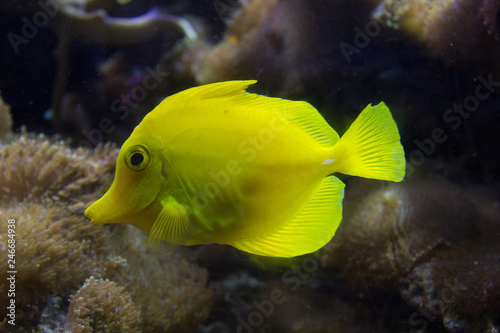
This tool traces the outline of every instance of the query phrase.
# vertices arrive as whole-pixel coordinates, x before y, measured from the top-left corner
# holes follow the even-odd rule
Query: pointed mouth
[[[91,219],[90,223],[95,226],[102,225],[94,219],[94,215],[91,208],[94,205],[91,205],[86,209],[84,213],[87,218]]]
[[[90,223],[94,226],[100,226],[106,224],[104,223],[99,222],[94,219],[91,219]]]
[[[110,222],[111,221],[107,221],[101,217],[97,216],[100,214],[96,214],[95,209],[96,211],[96,205],[99,201],[99,200],[95,202],[92,205],[86,209],[84,213],[87,218],[91,219],[90,223],[94,226],[100,226]]]

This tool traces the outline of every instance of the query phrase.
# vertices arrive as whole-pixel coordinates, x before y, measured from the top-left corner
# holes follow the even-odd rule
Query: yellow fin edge
[[[239,240],[229,244],[241,250],[258,255],[276,257],[293,257],[314,252],[327,244],[333,237],[342,219],[342,203],[344,195],[344,185],[336,176],[329,176],[321,181],[316,191],[296,217],[291,220],[278,230],[269,235],[248,239]]]
[[[368,105],[353,123],[332,150],[332,156],[335,160],[332,164],[333,172],[337,172],[361,177],[399,182],[404,178],[406,166],[404,150],[400,141],[400,137],[397,126],[387,106],[382,102],[375,106]]]

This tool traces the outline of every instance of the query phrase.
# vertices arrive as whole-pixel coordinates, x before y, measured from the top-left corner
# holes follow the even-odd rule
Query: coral
[[[100,80],[92,78],[78,94],[71,88],[73,80],[84,81],[72,76],[74,69],[81,65],[79,60],[75,66],[73,52],[76,45],[83,44],[87,50],[99,45],[106,49],[105,53],[114,48],[128,48],[130,53],[143,51],[143,44],[150,39],[164,45],[168,51],[179,41],[198,39],[198,33],[189,20],[183,17],[170,14],[160,7],[148,8],[132,17],[121,16],[120,5],[115,1],[72,0],[68,1],[39,1],[24,0],[8,3],[4,2],[0,3],[0,10],[18,17],[18,21],[26,22],[22,29],[10,31],[6,34],[10,44],[9,53],[13,53],[10,59],[28,49],[32,39],[39,31],[38,27],[48,26],[56,35],[52,37],[58,40],[58,48],[52,51],[55,55],[55,80],[51,94],[50,108],[43,118],[49,118],[59,130],[66,134],[72,131],[77,133],[81,132],[82,123],[86,129],[95,126],[86,119],[86,108],[90,103],[91,112],[97,109],[100,117],[103,108],[109,109],[113,102],[120,94],[111,96],[105,105],[95,105],[95,101],[90,102],[78,95],[90,94],[93,101],[96,97],[92,90],[103,90]],[[132,67],[138,64],[129,64],[129,68],[122,71],[129,74],[128,80],[133,81],[132,88],[123,83],[122,92],[138,86],[142,83],[134,80],[137,76]],[[166,50],[158,52],[158,45],[153,45],[154,50],[146,54],[156,54],[159,59]],[[31,18],[44,17],[46,21],[35,26]],[[149,110],[147,102],[156,103],[155,94],[144,103]],[[148,72],[142,74],[144,81],[151,78],[144,78]],[[33,32],[33,36],[27,35],[26,31]],[[140,94],[140,102],[145,101]],[[145,67],[142,61],[139,66]],[[76,127],[79,131],[74,131]]]
[[[400,285],[400,293],[407,302],[417,308],[421,315],[416,319],[429,318],[440,318],[449,332],[497,332],[500,326],[497,320],[500,315],[500,245],[494,242],[481,242],[485,245],[480,246],[473,242],[465,242],[461,244],[439,252],[429,261],[415,266],[408,276],[402,279]]]
[[[77,2],[67,1],[61,8],[61,15],[55,16],[56,20],[52,20],[53,29],[59,36],[61,43],[58,54],[58,73],[62,73],[58,78],[53,96],[55,121],[61,121],[60,105],[62,101],[64,88],[67,84],[67,74],[69,67],[69,55],[71,40],[64,37],[69,35],[77,37],[82,41],[89,43],[108,45],[126,45],[137,44],[161,34],[168,32],[170,38],[179,39],[185,38],[194,40],[198,37],[196,32],[188,20],[172,15],[166,14],[157,8],[152,9],[142,15],[131,18],[118,18],[110,16],[103,8],[95,9],[90,12],[86,10]],[[68,26],[71,31],[66,31]]]
[[[97,279],[91,276],[70,300],[70,305],[64,328],[64,332],[84,333],[97,331],[116,332],[141,332],[140,327],[141,320],[139,310],[132,301],[130,295],[125,291],[123,287],[119,287],[115,282]]]
[[[197,38],[197,34],[187,19],[165,13],[158,8],[154,8],[141,15],[133,17],[117,17],[108,13],[119,9],[119,4],[113,0],[105,2],[89,0],[50,1],[43,3],[37,3],[37,7],[32,0],[25,0],[14,3],[0,3],[0,9],[10,12],[22,12],[29,15],[42,11],[52,18],[46,22],[57,35],[63,40],[67,35],[88,43],[93,43],[113,45],[127,45],[139,42],[166,31],[190,38]],[[15,38],[11,33],[8,38]],[[17,43],[20,41],[13,39]]]
[[[117,155],[117,149],[112,145],[102,145],[93,152],[87,149],[81,148],[74,150],[68,147],[64,142],[46,138],[42,135],[36,136],[24,134],[20,136],[18,140],[10,144],[0,145],[0,183],[4,186],[0,187],[0,203],[7,203],[12,201],[35,200],[41,201],[45,199],[60,200],[75,202],[74,198],[91,192],[109,185],[113,177],[114,165]]]
[[[426,259],[441,247],[475,237],[479,231],[474,223],[478,218],[478,211],[472,200],[461,189],[448,183],[419,181],[384,187],[372,192],[364,197],[363,192],[366,192],[366,185],[351,186],[346,196],[343,221],[334,240],[340,245],[332,255],[325,258],[327,264],[341,265],[345,275],[358,281],[365,279],[382,288],[392,289],[396,287],[401,278],[407,275],[418,262]],[[441,201],[446,198],[446,202]]]
[[[358,299],[343,299],[341,293],[337,291],[330,293],[325,290],[325,286],[319,290],[315,288],[321,282],[317,280],[308,281],[296,291],[286,291],[282,297],[283,303],[274,305],[272,313],[274,320],[263,326],[268,332],[290,332],[311,333],[315,332],[330,333],[340,332],[351,333],[371,331],[368,327],[376,327],[376,332],[383,333],[396,331],[389,329],[376,318],[369,306]],[[281,281],[270,283],[256,299],[264,305],[272,290],[283,290],[283,285]],[[252,318],[248,316],[245,320],[248,324],[252,323]]]
[[[204,57],[199,58],[201,62],[194,67],[195,72],[194,75],[197,82],[203,84],[236,78],[242,75],[241,70],[246,70],[250,73],[244,73],[249,77],[254,77],[255,68],[249,69],[242,63],[243,59],[244,47],[252,43],[255,39],[259,38],[258,33],[259,28],[268,18],[273,7],[276,6],[277,0],[271,1],[255,0],[249,2],[236,12],[235,17],[229,23],[223,41],[218,44],[212,49],[205,52]]]
[[[197,33],[191,25],[189,21],[181,17],[167,14],[156,8],[154,8],[143,14],[132,18],[117,18],[110,15],[102,8],[97,8],[91,11],[84,10],[79,4],[75,5],[72,1],[67,1],[62,4],[61,13],[57,20],[53,21],[54,29],[58,34],[65,34],[69,32],[62,29],[63,25],[69,28],[72,35],[77,36],[82,40],[89,43],[93,43],[119,45],[126,45],[136,43],[149,38],[153,38],[155,34],[159,34],[167,31],[173,34],[178,34],[183,37],[185,36],[189,39],[193,39],[197,38]],[[72,23],[68,25],[68,21]]]
[[[0,256],[6,258],[6,219],[16,219],[16,283],[17,329],[22,332],[77,330],[106,331],[97,325],[128,322],[129,329],[121,327],[115,331],[232,331],[252,314],[260,311],[264,323],[253,331],[500,332],[499,183],[500,175],[498,96],[500,0],[371,0],[333,1],[328,0],[165,1],[118,0],[18,0],[0,2],[3,35],[0,90],[6,103],[0,102],[0,222]],[[101,145],[94,151],[69,148],[69,144],[42,136],[14,134],[25,124],[31,131],[61,134],[73,138],[72,145],[124,140],[145,114],[167,95],[204,82],[248,78],[260,80],[253,90],[267,95],[305,100],[317,107],[340,132],[366,104],[385,101],[396,119],[409,160],[420,151],[424,159],[414,175],[398,186],[347,180],[344,220],[333,241],[333,251],[322,258],[325,266],[303,276],[283,274],[301,266],[301,261],[277,266],[224,246],[192,247],[161,255],[148,252],[143,234],[122,224],[93,228],[82,214],[87,204],[100,197],[112,180],[117,148]],[[480,90],[481,78],[490,78],[489,97],[480,100],[480,106],[455,123],[446,119]],[[275,288],[285,292],[287,300],[266,317],[266,302]],[[6,259],[0,262],[0,305],[6,302]],[[208,272],[192,263],[192,250],[199,252],[198,264],[210,267],[210,282],[215,295],[207,288]],[[442,143],[429,143],[435,128],[443,129],[448,140]],[[0,331],[11,331],[4,314],[0,309]],[[369,23],[380,30],[360,39]],[[350,55],[342,52],[342,42],[356,48]],[[51,3],[59,6],[53,17],[45,10]],[[436,174],[449,181],[436,182]],[[23,39],[9,40],[13,33]],[[101,321],[89,323],[92,316]],[[214,310],[207,318],[211,303]]]
[[[358,23],[363,25],[367,22],[370,5],[366,5],[359,2],[355,4],[343,4],[319,0],[311,1],[274,1],[253,0],[244,3],[240,9],[234,11],[234,17],[228,24],[222,41],[212,47],[203,47],[196,43],[191,51],[200,56],[191,67],[197,83],[202,84],[233,79],[265,79],[265,92],[288,98],[294,98],[306,93],[312,93],[322,89],[342,75],[342,66],[346,61],[338,45],[344,41],[352,40],[351,31],[345,28]],[[355,17],[349,16],[354,6],[362,13]],[[192,55],[186,59],[194,59]]]
[[[54,30],[59,36],[60,44],[58,52],[58,76],[52,98],[54,111],[53,118],[56,123],[61,121],[63,117],[61,107],[64,96],[64,89],[68,82],[69,63],[71,42],[66,36],[71,36],[87,43],[107,45],[128,45],[139,44],[145,40],[153,38],[158,35],[164,34],[175,40],[184,39],[195,39],[199,36],[187,19],[167,14],[155,7],[142,15],[130,18],[110,16],[105,9],[98,8],[88,11],[77,1],[69,1],[61,5],[60,14],[54,17],[55,19],[50,21]]]
[[[487,331],[498,329],[496,320],[500,315],[500,269],[500,246],[497,241],[499,230],[498,200],[483,195],[478,204],[472,198],[480,198],[459,187],[443,181],[421,180],[378,188],[374,185],[359,184],[346,193],[344,221],[332,242],[337,246],[330,255],[324,255],[323,260],[324,265],[340,269],[343,276],[355,286],[366,286],[366,284],[392,292],[397,291],[408,304],[418,309],[410,323],[426,323],[417,329],[423,329],[438,317],[450,332]]]
[[[117,149],[113,145],[100,146],[93,151],[84,148],[72,149],[62,142],[24,134],[16,140],[0,146],[0,217],[1,221],[15,220],[16,257],[16,321],[18,326],[27,330],[38,329],[50,322],[46,317],[58,312],[54,311],[54,300],[63,299],[59,307],[67,309],[67,299],[79,289],[83,289],[81,293],[103,302],[102,307],[91,307],[73,298],[70,316],[78,312],[82,316],[74,319],[73,325],[86,322],[86,313],[99,320],[90,325],[94,328],[109,321],[120,325],[125,318],[100,317],[97,312],[106,307],[112,307],[112,302],[130,302],[127,312],[134,318],[135,308],[140,312],[139,321],[133,326],[145,332],[164,331],[170,329],[177,331],[188,331],[208,317],[210,292],[206,287],[207,273],[172,253],[162,256],[154,255],[147,250],[146,236],[132,228],[113,225],[100,228],[94,228],[83,215],[84,209],[110,186],[117,154]],[[7,261],[3,259],[0,263],[0,302],[6,304],[8,286],[6,282]],[[5,259],[7,255],[7,223],[1,223],[0,228],[0,253]],[[98,285],[111,287],[117,293],[106,301],[106,295],[91,293]],[[56,325],[58,318],[51,318],[51,327],[62,327],[62,320]],[[83,287],[84,282],[91,276],[96,277]],[[114,311],[121,311],[117,306]]]
[[[89,273],[98,270],[98,263],[94,261],[95,253],[92,247],[105,245],[93,242],[101,237],[99,231],[90,229],[76,214],[72,214],[66,209],[57,205],[45,205],[33,203],[27,204],[16,203],[11,205],[3,205],[0,214],[2,220],[15,219],[16,233],[16,269],[19,273],[19,279],[16,284],[18,290],[22,291],[16,296],[16,300],[21,304],[28,306],[40,300],[43,295],[54,293],[61,296],[64,292],[78,287],[81,280],[86,278]],[[7,251],[7,239],[2,239],[2,253]],[[4,223],[0,228],[1,235],[7,235],[7,227]],[[0,290],[6,294],[7,284],[0,284]],[[0,266],[3,270],[7,271],[6,261],[1,261]],[[109,232],[104,235],[111,237]]]
[[[425,44],[432,56],[442,59],[449,65],[454,64],[461,66],[468,66],[472,65],[483,68],[498,68],[497,60],[500,55],[500,33],[498,23],[498,13],[500,9],[500,1],[494,0],[469,1],[465,0],[436,0],[432,1],[416,0],[405,0],[401,1],[385,0],[373,15],[378,18],[385,19],[388,26],[401,29]]]
[[[498,185],[494,185],[489,189],[483,186],[476,186],[468,189],[468,193],[475,198],[480,214],[474,222],[480,231],[480,236],[443,248],[426,261],[420,263],[414,267],[410,274],[402,279],[399,288],[401,296],[410,304],[419,309],[419,316],[415,321],[420,321],[424,318],[434,319],[439,317],[449,332],[497,332],[500,328],[498,318],[500,318],[500,245],[497,238],[500,233],[500,203],[498,199]]]
[[[4,101],[0,96],[0,141],[5,140],[12,135],[12,124],[13,126],[12,116],[10,110],[10,106],[4,102]]]

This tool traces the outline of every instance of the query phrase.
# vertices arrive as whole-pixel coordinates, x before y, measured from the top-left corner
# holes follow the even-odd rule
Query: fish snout
[[[105,222],[101,222],[96,219],[96,213],[95,204],[93,204],[87,208],[84,213],[87,218],[91,219],[90,223],[95,226],[99,226],[105,224]]]
[[[85,211],[84,213],[87,218],[91,219],[91,224],[95,226],[100,226],[109,223],[126,223],[130,214],[129,206],[123,205],[119,201],[115,200],[113,196],[108,192],[101,198],[95,202],[89,207]]]

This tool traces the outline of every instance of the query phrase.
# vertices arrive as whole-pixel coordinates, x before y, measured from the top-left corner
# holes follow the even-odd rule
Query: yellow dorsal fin
[[[234,102],[247,108],[253,112],[261,112],[275,115],[282,119],[299,128],[306,133],[321,145],[326,148],[331,148],[339,139],[338,135],[329,125],[319,112],[310,104],[304,101],[294,101],[280,98],[272,97],[250,93],[246,93],[237,97]]]
[[[237,241],[230,244],[238,249],[258,255],[277,257],[292,257],[314,252],[328,243],[333,237],[339,225],[342,218],[342,202],[344,194],[344,185],[339,179],[334,176],[330,176],[322,180],[316,191],[295,218],[294,218],[270,235]]]
[[[314,139],[324,148],[331,148],[339,140],[339,136],[331,127],[317,110],[310,104],[304,101],[292,101],[278,98],[274,98],[258,95],[261,98],[274,99],[281,104],[277,106],[269,105],[270,109],[284,119],[298,127]]]
[[[178,244],[182,242],[190,226],[190,222],[186,208],[177,202],[174,197],[170,196],[161,202],[163,207],[152,227],[148,239],[148,245],[154,250],[161,248],[164,242],[176,243]]]
[[[405,157],[403,148],[400,142],[400,136],[396,125],[389,110],[385,104],[382,102],[375,106],[368,105],[353,123],[332,150],[332,157],[334,161],[332,164],[333,172],[338,172],[351,175],[382,180],[396,181],[400,181],[404,178],[405,172]]]
[[[225,103],[236,109],[246,110],[256,115],[266,113],[275,115],[298,127],[319,143],[326,148],[331,148],[339,139],[338,134],[332,129],[321,115],[313,106],[306,102],[302,101],[293,101],[284,99],[265,96],[246,92],[247,87],[257,82],[256,80],[245,80],[243,81],[228,81],[204,85],[188,89],[167,98],[157,107],[155,112],[167,112],[173,108],[178,108],[183,105],[195,103],[199,101],[218,98],[225,99]]]
[[[255,84],[257,80],[242,80],[240,81],[229,81],[213,83],[190,88],[177,93],[166,98],[156,107],[156,110],[161,110],[170,109],[170,105],[173,103],[194,103],[201,100],[216,98],[237,97],[246,94],[246,88],[250,85]],[[169,106],[166,109],[165,106]]]

